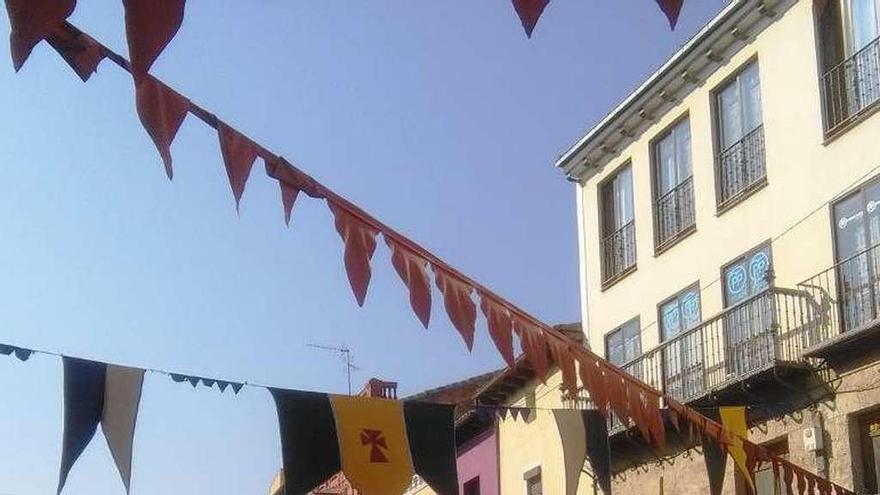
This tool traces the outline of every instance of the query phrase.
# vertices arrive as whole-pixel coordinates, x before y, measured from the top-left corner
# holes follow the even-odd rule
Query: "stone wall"
[[[809,397],[815,398],[811,406],[785,411],[776,417],[766,418],[750,424],[749,439],[762,445],[786,439],[788,443],[789,459],[798,465],[848,488],[858,490],[864,490],[864,477],[858,419],[860,415],[880,408],[880,352],[875,351],[827,370],[824,379],[813,373],[805,385],[799,385],[790,390],[776,382],[765,396],[776,396],[780,402],[789,400],[794,404]],[[704,495],[708,493],[708,480],[700,448],[685,448],[682,439],[673,439],[671,447],[664,452],[657,452],[644,446],[638,437],[614,441],[624,447],[613,448],[613,456],[618,469],[614,479],[614,493],[621,495],[645,495],[659,493],[660,476],[664,478],[665,493],[672,495]],[[745,495],[744,483],[728,458],[724,495]],[[805,451],[803,430],[816,426],[823,432],[824,448],[817,452]]]

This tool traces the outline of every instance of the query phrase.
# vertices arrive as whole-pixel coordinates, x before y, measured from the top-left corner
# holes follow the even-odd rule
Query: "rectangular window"
[[[880,315],[880,246],[880,181],[873,181],[861,187],[854,193],[833,205],[836,261],[837,296],[840,306],[843,331],[851,331],[870,324]]]
[[[467,482],[463,485],[463,495],[480,495],[480,481],[479,477],[475,477]]]
[[[642,354],[641,341],[641,332],[639,318],[635,318],[609,333],[606,338],[606,358],[613,364],[617,366],[622,366],[624,370],[636,377],[641,377],[641,362],[630,363]]]
[[[690,127],[689,119],[685,119],[671,129],[653,145],[655,205],[654,209],[656,234],[655,242],[658,249],[670,244],[683,234],[691,230],[695,224],[694,192],[693,188]]]
[[[824,116],[826,133],[833,133],[880,101],[880,24],[880,0],[833,0],[826,3],[819,15],[819,41],[823,68],[822,85]]]
[[[524,474],[524,478],[526,486],[526,495],[543,495],[542,485],[541,468],[539,466],[528,471]]]
[[[776,481],[771,463],[762,463],[757,468],[755,472],[755,483],[757,495],[773,495],[785,493],[784,483],[781,475],[778,482]],[[770,454],[787,460],[789,456],[789,450],[787,438],[764,445],[764,446]],[[745,481],[743,479],[739,485],[744,485]],[[738,470],[738,478],[742,478]]]
[[[760,81],[757,62],[751,63],[715,94],[715,107],[717,115],[717,135],[720,152],[717,159],[718,203],[719,208],[723,208],[736,202],[766,181],[766,171]]]
[[[880,482],[880,412],[875,412],[863,415],[859,419],[859,437],[861,441],[862,461],[864,476],[864,487],[867,493],[877,493],[880,488],[879,480]]]
[[[698,326],[701,320],[700,293],[699,284],[694,284],[659,305],[659,323],[662,341],[671,343],[665,346],[662,351],[665,390],[670,395],[680,401],[685,401],[702,393],[706,388],[706,383],[702,334],[698,331],[690,331]]]
[[[600,203],[602,230],[602,265],[603,283],[609,283],[621,277],[636,265],[636,249],[633,204],[632,167],[628,164],[600,186]]]
[[[775,333],[775,309],[773,295],[767,291],[771,284],[772,270],[770,244],[765,244],[746,253],[727,265],[723,270],[722,278],[724,294],[725,310],[722,320],[726,345],[726,365],[729,374],[740,376],[750,373],[768,365],[776,358]]]

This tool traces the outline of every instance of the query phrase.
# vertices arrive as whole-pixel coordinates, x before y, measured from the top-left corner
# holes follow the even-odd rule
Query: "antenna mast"
[[[348,389],[348,396],[352,395],[351,370],[359,370],[359,368],[352,363],[351,350],[346,346],[344,344],[339,346],[333,346],[311,343],[307,343],[306,346],[309,347],[323,350],[337,352],[345,361]]]

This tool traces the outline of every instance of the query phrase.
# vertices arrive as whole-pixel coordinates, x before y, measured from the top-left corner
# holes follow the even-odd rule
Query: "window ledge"
[[[656,257],[664,253],[697,231],[696,223],[695,223],[672,236],[661,244],[657,245],[655,248],[654,256]]]
[[[636,271],[637,267],[637,263],[634,264],[613,277],[602,281],[601,288],[600,286],[601,291],[605,291],[625,278],[632,273]]]
[[[765,177],[751,185],[735,196],[723,203],[716,206],[716,217],[719,217],[744,201],[768,185],[767,177]]]

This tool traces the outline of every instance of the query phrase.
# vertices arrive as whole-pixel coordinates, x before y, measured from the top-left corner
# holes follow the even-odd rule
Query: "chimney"
[[[358,395],[364,397],[372,397],[390,399],[397,399],[397,383],[395,382],[384,381],[376,378],[371,378],[365,385],[362,390]]]
[[[563,324],[555,325],[554,329],[589,348],[589,345],[586,341],[581,323],[572,323],[568,324]]]

